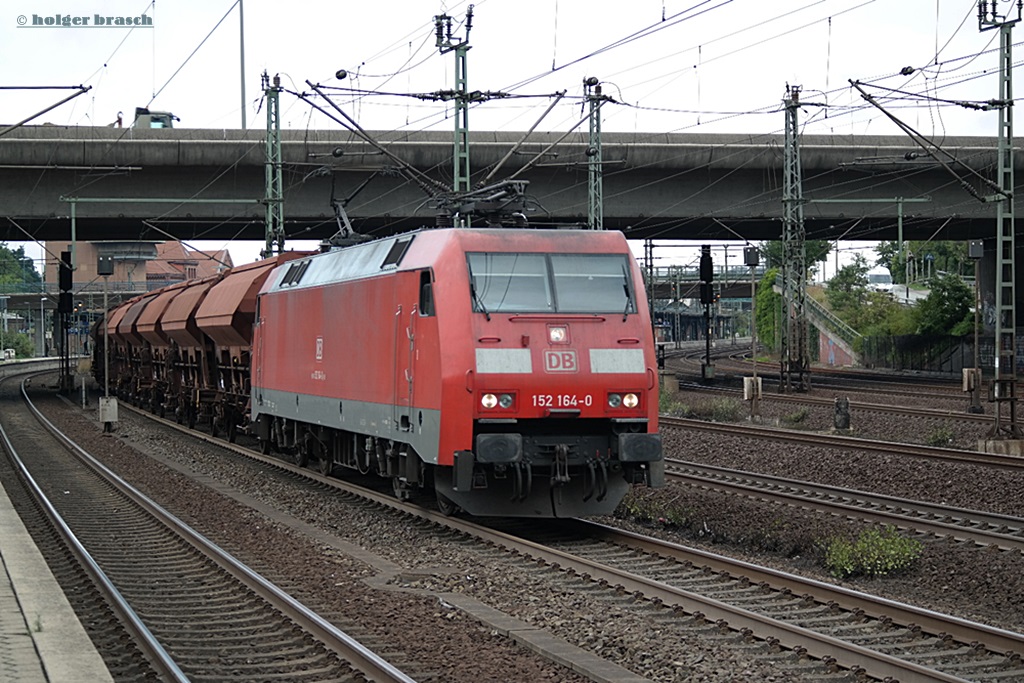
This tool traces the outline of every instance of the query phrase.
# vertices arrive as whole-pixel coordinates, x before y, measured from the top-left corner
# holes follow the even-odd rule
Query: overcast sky
[[[847,81],[858,80],[883,100],[891,110],[927,136],[996,134],[997,116],[946,102],[995,99],[998,31],[979,31],[976,0],[686,0],[478,0],[475,4],[468,59],[469,89],[535,96],[495,100],[471,109],[472,130],[526,130],[536,122],[557,90],[567,95],[539,126],[539,130],[566,131],[581,118],[582,79],[595,75],[617,103],[604,108],[604,131],[648,133],[780,133],[784,123],[781,103],[787,84],[801,85],[807,106],[801,114],[804,134],[900,134],[895,126],[863,100]],[[122,113],[127,126],[137,105],[175,113],[184,128],[239,128],[242,120],[239,7],[235,0],[177,0],[155,4],[142,0],[7,0],[0,15],[0,63],[6,65],[2,86],[92,86],[91,91],[31,122],[86,126],[108,126]],[[424,0],[289,2],[244,0],[245,107],[248,128],[265,127],[260,74],[280,72],[285,89],[308,90],[306,80],[355,90],[336,95],[347,111],[369,130],[452,129],[448,105],[401,95],[430,93],[453,88],[454,54],[440,54],[435,44],[434,15],[451,14],[454,39],[464,38],[467,3]],[[3,123],[15,123],[64,98],[68,91],[0,90]],[[294,129],[339,127],[287,92],[281,98],[282,126]],[[150,26],[95,27],[97,17],[149,17]],[[230,246],[237,263],[252,260],[259,247]],[[55,26],[67,17],[89,27]],[[1012,11],[1013,3],[999,1],[999,12]],[[350,75],[342,82],[333,77],[340,68]]]

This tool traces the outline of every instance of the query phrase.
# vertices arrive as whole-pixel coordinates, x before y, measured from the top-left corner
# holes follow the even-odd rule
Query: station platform
[[[0,680],[22,683],[51,683],[112,682],[112,677],[11,503],[5,490],[0,486]]]

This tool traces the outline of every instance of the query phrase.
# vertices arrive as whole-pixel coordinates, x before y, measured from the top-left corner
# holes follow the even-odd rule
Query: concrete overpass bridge
[[[41,126],[23,127],[0,138],[0,241],[70,240],[72,204],[66,198],[81,199],[74,206],[78,240],[199,239],[264,240],[264,144],[261,131],[109,128]],[[608,134],[603,137],[605,228],[622,230],[628,237],[701,241],[733,239],[781,239],[782,140],[780,135]],[[937,162],[903,136],[804,136],[801,149],[808,239],[895,239],[901,212],[905,239],[980,239],[995,236],[995,208],[972,197]],[[395,172],[394,163],[348,131],[282,131],[286,232],[290,238],[316,239],[330,236],[337,229],[329,198],[345,198],[367,183],[347,207],[356,230],[369,234],[388,234],[434,223],[430,197]],[[532,226],[585,222],[587,210],[586,133],[574,134],[552,148],[561,134],[536,133],[510,158],[495,178],[507,177],[539,154],[541,160],[518,177],[527,180],[534,207],[528,217]],[[432,178],[451,184],[452,133],[436,131],[415,133],[373,133],[389,150]],[[481,178],[523,135],[515,132],[478,132],[471,134],[471,163],[475,179]],[[995,138],[945,138],[942,145],[953,157],[990,177],[995,177]],[[170,200],[158,203],[139,201],[156,198]],[[992,192],[974,182],[980,194]]]

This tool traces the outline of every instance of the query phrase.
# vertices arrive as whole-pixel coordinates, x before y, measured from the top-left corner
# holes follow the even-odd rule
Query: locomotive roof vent
[[[296,285],[300,282],[311,262],[310,260],[306,260],[299,262],[293,262],[290,266],[281,282],[281,286],[292,286]]]
[[[381,266],[382,270],[389,267],[397,267],[415,236],[396,240],[391,247]]]

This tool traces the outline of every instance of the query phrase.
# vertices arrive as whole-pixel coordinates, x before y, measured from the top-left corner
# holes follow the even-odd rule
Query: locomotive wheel
[[[412,491],[408,484],[397,477],[392,477],[393,490],[397,499],[403,502],[408,502],[412,497]]]
[[[230,443],[235,443],[237,436],[237,426],[233,420],[228,424],[227,431],[227,438]]]
[[[330,477],[333,471],[334,464],[330,456],[326,453],[326,449],[320,449],[318,468],[321,474]]]
[[[194,429],[196,425],[197,417],[194,412],[189,412],[187,419],[187,424],[189,429]]]
[[[303,468],[307,466],[309,462],[309,447],[303,444],[296,447],[292,456],[292,462],[297,466]]]
[[[214,416],[211,420],[211,436],[215,438],[219,436],[220,430],[220,418]]]
[[[438,510],[445,516],[451,517],[456,515],[460,510],[459,506],[439,492],[436,492],[436,497]]]
[[[269,440],[261,439],[259,441],[259,447],[261,454],[265,455],[269,455],[271,451],[271,444]]]

